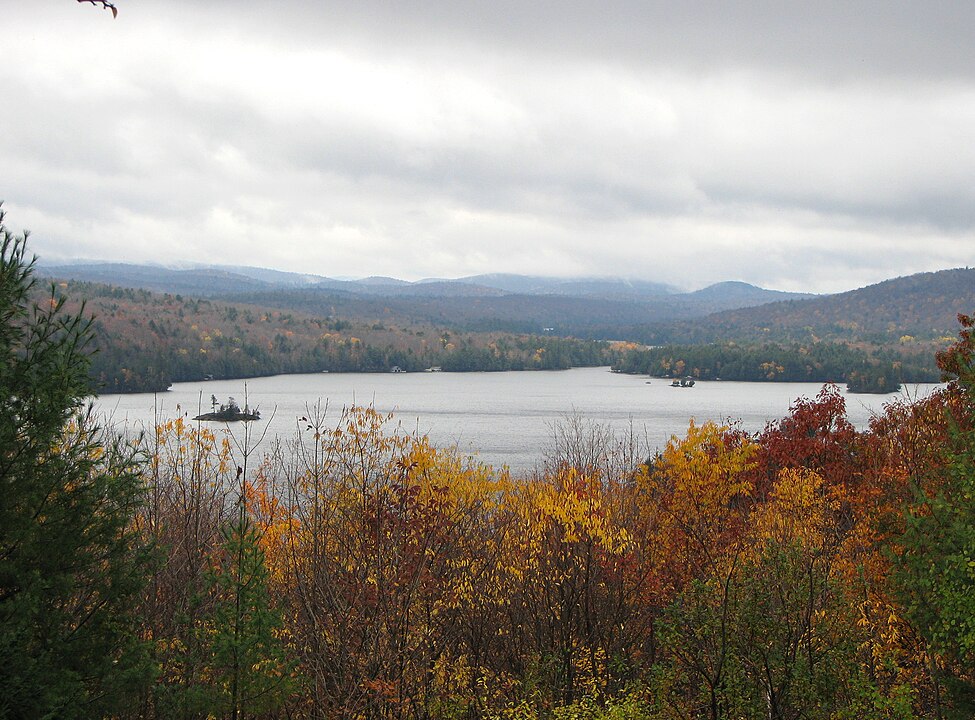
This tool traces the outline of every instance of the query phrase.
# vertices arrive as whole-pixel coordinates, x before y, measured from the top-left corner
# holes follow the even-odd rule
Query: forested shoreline
[[[55,285],[55,294],[66,298],[68,311],[79,311],[84,303],[85,312],[94,317],[90,374],[98,393],[164,392],[172,383],[212,379],[235,379],[281,374],[326,372],[418,372],[435,366],[445,371],[559,370],[574,367],[609,365],[617,355],[616,344],[541,334],[471,333],[425,324],[379,318],[369,322],[258,307],[92,283],[63,281]],[[45,288],[34,288],[37,299],[45,295]]]
[[[843,395],[832,385],[756,435],[710,422],[693,423],[658,454],[582,420],[560,427],[538,470],[519,478],[404,432],[368,406],[308,413],[294,439],[262,447],[255,429],[225,436],[176,418],[133,443],[99,427],[87,407],[92,324],[55,297],[38,304],[23,241],[4,230],[0,255],[0,449],[0,661],[0,716],[4,717],[493,719],[970,718],[975,704],[975,319],[962,315],[959,340],[937,358],[950,383],[927,398],[894,402],[861,433],[846,420]]]
[[[899,354],[890,349],[878,348],[869,353],[864,349],[845,343],[821,341],[813,343],[793,343],[786,345],[777,343],[745,344],[730,342],[701,345],[670,345],[625,351],[613,366],[614,371],[635,374],[647,374],[653,377],[678,378],[688,376],[698,379],[761,382],[800,382],[845,383],[851,392],[888,393],[897,391],[903,383],[937,382],[941,375],[932,359]]]
[[[611,365],[615,371],[656,376],[749,381],[826,382],[844,383],[851,392],[890,393],[903,383],[934,382],[940,377],[932,358],[934,343],[887,346],[835,341],[779,343],[728,342],[697,345],[669,345],[649,348],[631,342],[590,340],[547,334],[512,334],[500,332],[464,332],[399,318],[345,319],[333,314],[324,316],[84,282],[58,282],[55,294],[66,297],[68,310],[78,311],[83,305],[95,321],[90,374],[99,393],[162,392],[173,383],[208,379],[234,379],[290,373],[422,371],[435,366],[447,372],[550,370]]]

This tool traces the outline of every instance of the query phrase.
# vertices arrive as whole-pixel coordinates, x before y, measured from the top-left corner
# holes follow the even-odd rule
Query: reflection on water
[[[683,435],[689,420],[739,421],[744,430],[754,432],[786,414],[796,397],[814,397],[822,386],[814,383],[777,383],[699,382],[692,388],[673,388],[668,381],[612,373],[606,368],[582,368],[565,371],[486,373],[311,374],[178,384],[163,394],[107,395],[98,399],[97,407],[116,423],[136,427],[183,414],[192,417],[210,409],[212,395],[221,403],[231,396],[262,412],[259,433],[267,429],[267,437],[292,437],[297,429],[297,420],[321,399],[336,421],[342,406],[371,404],[381,411],[394,413],[394,421],[408,431],[427,434],[436,446],[456,445],[461,451],[495,466],[506,465],[518,472],[535,466],[552,443],[553,426],[574,413],[625,434],[631,431],[650,448],[661,448],[672,434]],[[849,419],[860,429],[890,400],[929,393],[938,385],[919,385],[891,395],[845,395]],[[239,425],[230,430],[240,433]]]

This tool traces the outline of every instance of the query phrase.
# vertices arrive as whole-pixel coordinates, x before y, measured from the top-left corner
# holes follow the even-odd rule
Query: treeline
[[[865,350],[842,343],[823,342],[783,345],[774,343],[746,344],[728,342],[719,344],[663,346],[646,349],[629,349],[613,366],[614,371],[671,378],[689,376],[699,379],[717,380],[846,383],[851,392],[889,393],[898,390],[902,382],[937,382],[941,375],[936,367],[904,361],[891,351],[877,350],[869,354]]]
[[[665,296],[658,298],[618,299],[558,295],[496,294],[447,295],[421,294],[422,287],[414,294],[396,294],[381,296],[314,288],[269,291],[228,296],[233,300],[282,309],[327,314],[334,311],[355,320],[385,316],[395,322],[412,321],[467,332],[502,332],[512,334],[537,333],[548,327],[561,336],[596,336],[595,331],[608,330],[602,337],[620,337],[617,328],[650,320],[663,321],[678,317],[693,317],[703,314],[703,310],[688,309],[680,298]]]
[[[71,298],[68,309],[76,310],[84,300],[87,312],[94,315],[94,354],[91,365],[91,375],[101,393],[164,391],[173,382],[198,380],[208,376],[218,379],[309,372],[388,372],[397,367],[404,371],[420,371],[437,365],[446,371],[557,369],[610,363],[615,355],[608,343],[540,335],[507,335],[499,333],[460,333],[428,325],[395,325],[387,321],[353,322],[333,315],[322,317],[293,312],[88,283],[61,283],[57,292]]]
[[[617,355],[615,346],[604,343],[548,336],[535,336],[521,337],[502,337],[485,347],[467,346],[444,353],[441,360],[443,370],[462,372],[468,371],[549,370],[566,369],[573,367],[592,367],[607,364]]]

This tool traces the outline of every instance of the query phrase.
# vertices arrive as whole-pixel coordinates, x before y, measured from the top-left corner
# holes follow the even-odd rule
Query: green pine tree
[[[263,551],[260,546],[260,534],[241,504],[237,518],[223,529],[224,544],[218,559],[207,575],[207,583],[216,600],[215,610],[199,629],[201,646],[208,648],[205,670],[211,694],[210,712],[232,720],[268,713],[282,706],[291,689],[292,668],[286,657],[279,633],[282,624],[279,613],[272,607],[268,590],[268,571]]]
[[[146,552],[133,521],[143,496],[138,465],[123,442],[109,438],[96,424],[84,399],[89,395],[87,347],[91,338],[90,320],[68,313],[53,290],[38,304],[32,262],[25,258],[26,234],[16,237],[3,225],[4,215],[0,208],[0,717],[100,717],[117,711],[152,678],[144,646],[139,642],[132,609],[145,581]]]

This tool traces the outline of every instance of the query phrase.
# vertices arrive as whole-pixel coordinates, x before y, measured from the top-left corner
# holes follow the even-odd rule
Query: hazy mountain
[[[454,297],[510,294],[536,296],[544,295],[630,301],[679,297],[696,306],[709,309],[739,307],[804,295],[767,290],[739,282],[720,283],[691,293],[682,293],[672,286],[649,281],[614,278],[560,278],[507,274],[486,274],[453,279],[427,279],[411,282],[389,277],[376,276],[353,280],[336,279],[323,276],[241,266],[204,266],[188,268],[169,268],[165,266],[86,262],[74,264],[41,265],[41,270],[48,275],[85,281],[106,282],[121,286],[208,296],[286,288],[315,288],[374,295],[405,295]]]
[[[102,283],[123,287],[197,296],[209,296],[240,292],[257,292],[274,288],[275,283],[228,270],[214,267],[190,269],[174,269],[156,266],[115,263],[94,263],[48,266],[41,264],[38,268],[39,274],[53,278]]]
[[[391,296],[401,296],[471,298],[489,296],[498,296],[506,294],[503,290],[493,287],[464,283],[453,280],[443,280],[441,281],[422,281],[394,287],[385,287],[385,294]]]
[[[286,309],[312,312],[331,317],[387,319],[394,315],[402,323],[418,321],[474,330],[499,330],[615,338],[622,337],[621,329],[701,317],[710,313],[802,295],[789,295],[741,283],[723,283],[691,293],[678,293],[668,286],[654,282],[591,278],[567,279],[498,274],[473,276],[454,280],[431,280],[411,282],[385,277],[372,277],[359,280],[339,280],[322,276],[234,266],[183,269],[115,263],[84,263],[40,268],[44,274],[54,277],[192,296],[216,297]]]
[[[459,278],[453,282],[496,288],[510,293],[530,295],[559,295],[583,297],[594,296],[610,299],[619,298],[658,297],[679,292],[675,287],[654,282],[616,278],[555,278],[509,274],[483,274]]]
[[[645,333],[638,333],[646,342],[710,342],[725,339],[757,340],[762,339],[782,340],[847,339],[886,343],[896,342],[903,336],[928,339],[955,336],[958,327],[957,314],[975,312],[975,269],[964,268],[917,274],[893,279],[848,292],[799,300],[790,300],[720,312],[691,322],[644,328]]]
[[[319,289],[333,290],[360,296],[397,297],[405,296],[452,297],[475,297],[487,295],[501,295],[506,293],[499,289],[467,284],[451,280],[409,282],[400,280],[385,282],[386,278],[368,278],[370,279],[348,281],[328,280],[317,283],[315,287]]]
[[[616,299],[550,294],[535,295],[506,293],[496,289],[460,283],[428,283],[408,286],[381,294],[369,292],[328,289],[322,287],[274,290],[228,296],[231,300],[310,312],[336,318],[370,319],[395,322],[421,322],[473,331],[542,332],[560,335],[609,339],[625,339],[630,328],[703,317],[716,310],[738,307],[745,301],[740,293],[732,293],[725,302],[720,291],[705,295],[677,294],[643,298]]]
[[[234,274],[248,277],[277,286],[281,285],[298,287],[312,285],[332,280],[321,275],[295,273],[270,269],[245,266],[216,266],[216,269],[224,270]],[[198,269],[208,269],[207,265]]]
[[[686,293],[687,297],[704,302],[713,302],[721,304],[732,310],[737,303],[737,307],[749,307],[778,301],[803,299],[817,297],[809,293],[798,293],[770,290],[739,281],[726,281],[711,285],[697,291]]]
[[[371,276],[360,280],[349,281],[354,284],[371,287],[401,287],[412,284],[406,281],[390,277],[380,276]]]

